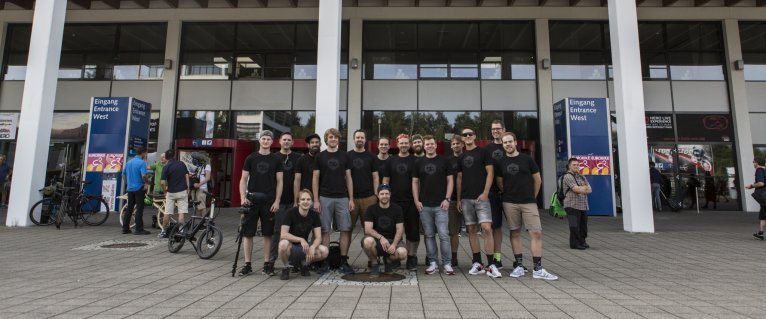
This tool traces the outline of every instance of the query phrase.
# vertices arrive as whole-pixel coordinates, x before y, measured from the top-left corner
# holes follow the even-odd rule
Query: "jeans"
[[[653,206],[659,211],[663,210],[662,209],[662,205],[660,193],[661,191],[661,185],[658,183],[652,183],[651,186],[652,197],[653,201]]]
[[[442,265],[447,265],[451,264],[452,253],[448,228],[449,220],[448,211],[437,207],[423,207],[420,213],[420,219],[422,223],[425,235],[427,262],[435,262],[437,259],[437,248],[435,236],[437,231],[439,235],[442,260]]]
[[[135,226],[134,231],[139,232],[144,230],[143,216],[144,202],[145,193],[143,188],[136,191],[132,191],[127,192],[128,196],[126,211],[127,212],[133,212],[135,207]],[[127,213],[123,217],[123,225],[122,227],[124,231],[129,231],[131,214]]]

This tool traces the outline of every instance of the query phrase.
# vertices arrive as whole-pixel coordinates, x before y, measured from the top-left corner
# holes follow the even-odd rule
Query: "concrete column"
[[[163,152],[170,148],[173,142],[176,103],[178,80],[178,75],[180,68],[180,61],[179,56],[181,37],[181,31],[182,23],[177,17],[167,21],[167,29],[166,40],[165,59],[172,60],[172,68],[164,70],[163,77],[161,105],[153,105],[153,110],[160,110],[160,115],[158,133],[158,137],[157,152]]]
[[[355,17],[350,19],[349,24],[349,60],[348,89],[347,111],[348,117],[348,129],[347,144],[350,148],[354,146],[353,137],[353,132],[361,127],[362,105],[362,48],[363,22],[361,18]],[[357,59],[359,64],[358,68],[354,69],[350,67],[352,59]],[[371,132],[367,132],[368,140],[371,136]]]
[[[556,190],[555,136],[554,133],[553,106],[552,75],[551,69],[542,69],[542,62],[545,58],[550,62],[549,19],[535,19],[535,26],[537,49],[536,53],[537,57],[537,88],[538,112],[540,131],[540,143],[542,159],[543,186],[542,188],[543,202],[546,208],[549,204],[548,200]]]
[[[320,0],[319,5],[318,33],[317,70],[316,101],[316,123],[315,130],[321,137],[328,128],[338,128],[340,81],[339,83],[341,23],[342,0]]]
[[[734,19],[725,19],[723,25],[724,37],[726,49],[725,69],[727,73],[731,110],[734,121],[735,137],[735,145],[737,153],[738,175],[738,186],[741,191],[739,199],[744,211],[755,212],[760,211],[760,206],[750,195],[750,191],[746,190],[743,186],[754,182],[755,170],[752,163],[754,156],[749,115],[749,105],[747,99],[746,85],[743,71],[733,69],[735,61],[743,59],[741,48],[741,44],[738,21]]]
[[[621,193],[624,231],[654,233],[653,211],[651,205],[646,128],[644,119],[645,115],[636,5],[635,1],[609,0],[608,7],[612,57],[614,69],[614,84],[620,168]]]
[[[24,86],[14,167],[14,173],[6,222],[6,226],[26,226],[32,224],[27,215],[30,207],[41,198],[38,190],[44,186],[55,98],[67,2],[56,0],[38,0],[35,5],[29,52],[28,57],[26,78]]]

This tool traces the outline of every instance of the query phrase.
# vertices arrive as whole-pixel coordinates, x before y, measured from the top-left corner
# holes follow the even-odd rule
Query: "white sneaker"
[[[510,278],[511,277],[518,278],[525,275],[526,272],[523,266],[520,265],[520,266],[515,267],[512,272],[509,273]]]
[[[452,267],[449,263],[448,263],[444,265],[443,270],[444,274],[451,276],[456,274]]]
[[[481,263],[475,262],[474,262],[471,269],[469,270],[469,274],[472,275],[476,275],[485,273],[484,267]]]
[[[426,272],[424,273],[429,275],[438,272],[438,268],[437,263],[432,261],[429,266],[425,271]]]
[[[494,264],[487,266],[487,270],[486,272],[487,276],[491,277],[492,278],[499,278],[503,276]]]
[[[533,278],[538,279],[551,280],[557,280],[558,276],[555,275],[546,271],[545,269],[541,268],[542,269],[533,271]]]

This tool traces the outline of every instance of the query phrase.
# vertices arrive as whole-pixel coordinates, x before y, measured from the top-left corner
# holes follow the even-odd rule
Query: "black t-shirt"
[[[282,164],[283,180],[283,188],[282,195],[280,200],[280,204],[290,204],[294,202],[294,198],[293,183],[296,171],[297,166],[297,162],[300,157],[299,153],[293,152],[287,155],[277,152],[279,153],[274,153],[279,159]]]
[[[374,189],[373,172],[378,172],[378,168],[375,164],[375,156],[368,152],[357,152],[353,150],[347,153],[349,158],[354,190],[354,198],[364,198],[372,196],[375,194]]]
[[[385,172],[386,172],[388,157],[386,160],[382,160],[375,156],[374,159],[374,164],[376,167],[378,171],[379,177],[379,183],[382,184],[383,179],[385,176]]]
[[[315,162],[314,171],[320,171],[319,192],[320,196],[332,198],[343,198],[348,197],[346,181],[346,170],[350,169],[349,159],[346,152],[339,150],[335,152],[329,152],[325,150],[318,154]]]
[[[423,205],[427,207],[438,207],[445,198],[447,187],[446,178],[453,174],[451,164],[447,158],[438,155],[433,158],[422,157],[417,159],[413,173],[413,177],[419,179],[419,198]]]
[[[487,176],[486,165],[493,165],[491,157],[488,154],[484,148],[477,147],[469,151],[467,150],[463,152],[459,160],[458,170],[462,172],[461,199],[476,199],[484,190]]]
[[[247,157],[243,166],[243,171],[249,172],[250,176],[248,181],[247,188],[248,192],[257,192],[266,194],[270,201],[274,200],[276,195],[276,176],[277,172],[282,172],[282,161],[280,161],[280,157],[273,153],[267,155],[263,155],[257,152],[254,152]]]
[[[503,157],[505,153],[502,144],[497,144],[493,142],[484,147],[486,153],[492,160],[493,165],[495,165],[499,159]],[[495,192],[499,192],[499,189],[496,183],[492,183],[491,191]]]
[[[175,160],[170,160],[163,169],[161,179],[166,181],[168,186],[167,193],[175,193],[188,190],[187,189],[186,177],[189,172],[187,166],[183,162]]]
[[[301,215],[298,207],[292,207],[286,212],[287,214],[283,220],[282,226],[290,226],[289,233],[293,235],[305,239],[308,243],[309,236],[316,227],[321,227],[320,216],[311,208],[306,216]]]
[[[389,182],[392,194],[391,199],[398,202],[413,201],[412,190],[412,171],[414,168],[416,157],[412,155],[405,157],[401,157],[397,154],[390,157],[387,161],[385,172],[387,177],[389,177]]]
[[[457,197],[457,175],[459,164],[459,156],[455,156],[454,153],[450,152],[450,154],[446,156],[450,163],[452,172],[453,174],[453,191],[451,197],[452,200],[455,200]]]
[[[514,157],[504,156],[499,160],[495,166],[495,171],[498,177],[503,177],[503,202],[519,204],[536,203],[534,191],[534,181],[532,175],[540,172],[539,167],[530,156],[524,154],[520,154]]]
[[[297,165],[296,163],[295,173],[300,173],[301,175],[300,189],[307,189],[313,191],[313,187],[312,183],[314,166],[315,156],[310,155],[307,153],[297,159]]]
[[[389,242],[392,242],[396,234],[396,224],[404,223],[403,212],[400,206],[399,206],[394,203],[390,203],[389,207],[385,209],[380,207],[381,206],[377,203],[368,207],[365,214],[365,222],[373,222],[373,229],[381,235],[385,237]]]

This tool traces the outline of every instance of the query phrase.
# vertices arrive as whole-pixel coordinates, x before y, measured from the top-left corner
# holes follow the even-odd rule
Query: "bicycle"
[[[223,238],[221,230],[215,226],[214,220],[216,216],[216,200],[215,196],[207,192],[204,193],[211,199],[211,204],[210,208],[203,218],[193,215],[183,224],[176,224],[171,230],[168,237],[168,250],[172,253],[177,253],[183,246],[187,240],[191,243],[200,259],[210,259],[218,252],[222,244]],[[194,237],[200,230],[204,230],[199,238]],[[201,201],[192,201],[192,204],[196,207]]]
[[[165,200],[165,194],[157,193],[146,193],[144,200],[145,204],[147,203],[147,200],[151,201],[151,205],[157,209],[157,224],[163,232],[167,226],[162,223],[163,218],[166,213]],[[127,205],[127,203],[121,207],[120,212],[119,218],[121,227],[123,224],[123,218]],[[133,229],[135,225],[135,209],[133,213],[130,220],[130,229]],[[168,225],[173,225],[178,223],[173,214],[170,214],[170,221]],[[127,201],[128,197],[127,193],[124,194],[117,197],[122,200]]]
[[[80,191],[75,194],[75,187],[66,187],[60,182],[55,182],[48,186],[39,190],[44,196],[48,196],[37,202],[32,206],[29,212],[29,218],[36,225],[44,226],[54,224],[54,222],[59,229],[65,215],[73,221],[76,228],[78,225],[78,219],[90,226],[97,226],[102,224],[108,219],[109,213],[109,207],[102,195],[84,194],[82,185],[89,185],[92,181],[81,181]]]

